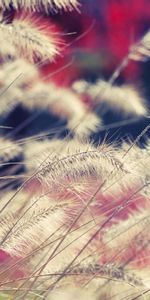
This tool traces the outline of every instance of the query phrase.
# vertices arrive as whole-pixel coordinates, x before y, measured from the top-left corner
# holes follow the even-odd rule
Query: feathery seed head
[[[24,0],[14,0],[12,4],[12,1],[10,0],[1,0],[0,7],[3,9],[10,9],[13,4],[13,8],[17,10],[22,9],[34,11],[44,11],[48,13],[51,10],[61,9],[68,10],[72,10],[73,8],[77,8],[78,4],[78,1],[76,0],[39,0],[37,4],[37,0],[28,0],[30,1]]]
[[[143,98],[134,86],[126,85],[125,84],[121,86],[112,85],[108,82],[102,80],[98,80],[95,84],[91,84],[84,81],[78,81],[74,83],[73,88],[76,92],[80,94],[85,93],[89,95],[96,106],[100,105],[103,103],[107,106],[114,110],[115,109],[127,115],[130,114],[136,115],[138,116],[147,114],[147,111],[144,99]]]
[[[60,41],[53,32],[46,33],[42,27],[42,29],[35,25],[33,21],[29,20],[26,16],[25,18],[21,17],[23,18],[13,20],[13,23],[9,24],[1,24],[0,26],[0,30],[1,36],[3,36],[5,41],[6,38],[15,48],[16,52],[17,53],[19,57],[23,57],[27,58],[30,62],[39,61],[53,61],[55,57],[55,56],[59,54],[60,46],[59,47]]]

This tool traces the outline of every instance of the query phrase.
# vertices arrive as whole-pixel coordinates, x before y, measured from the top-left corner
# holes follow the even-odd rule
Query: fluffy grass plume
[[[22,16],[22,18],[14,20],[13,23],[9,24],[1,24],[0,28],[1,36],[3,36],[3,39],[9,40],[9,41],[15,48],[15,50],[19,57],[25,57],[31,62],[35,61],[44,60],[42,61],[48,60],[52,61],[57,54],[58,56],[60,46],[59,45],[60,41],[59,40],[53,32],[54,31],[48,33],[44,32],[44,29],[39,28],[31,20],[26,17],[24,19]]]
[[[18,10],[18,9],[22,8],[27,10],[28,9],[34,11],[43,11],[48,12],[51,8],[53,11],[56,7],[58,9],[62,9],[66,10],[68,9],[70,10],[77,7],[78,3],[77,0],[53,0],[55,1],[49,0],[39,0],[37,4],[37,2],[36,0],[32,0],[28,1],[24,0],[16,0],[12,2],[11,0],[2,0],[0,5],[2,9],[9,9],[12,4],[14,8]]]
[[[107,105],[108,107],[109,108],[117,110],[125,114],[126,115],[131,114],[139,116],[146,115],[147,113],[146,105],[144,99],[140,94],[137,89],[132,86],[128,85],[122,85],[120,86],[112,85],[108,82],[102,80],[98,80],[95,84],[90,84],[84,81],[79,81],[74,83],[73,88],[75,90],[80,94],[84,93],[89,95],[93,101],[94,105],[99,106],[103,104]]]

